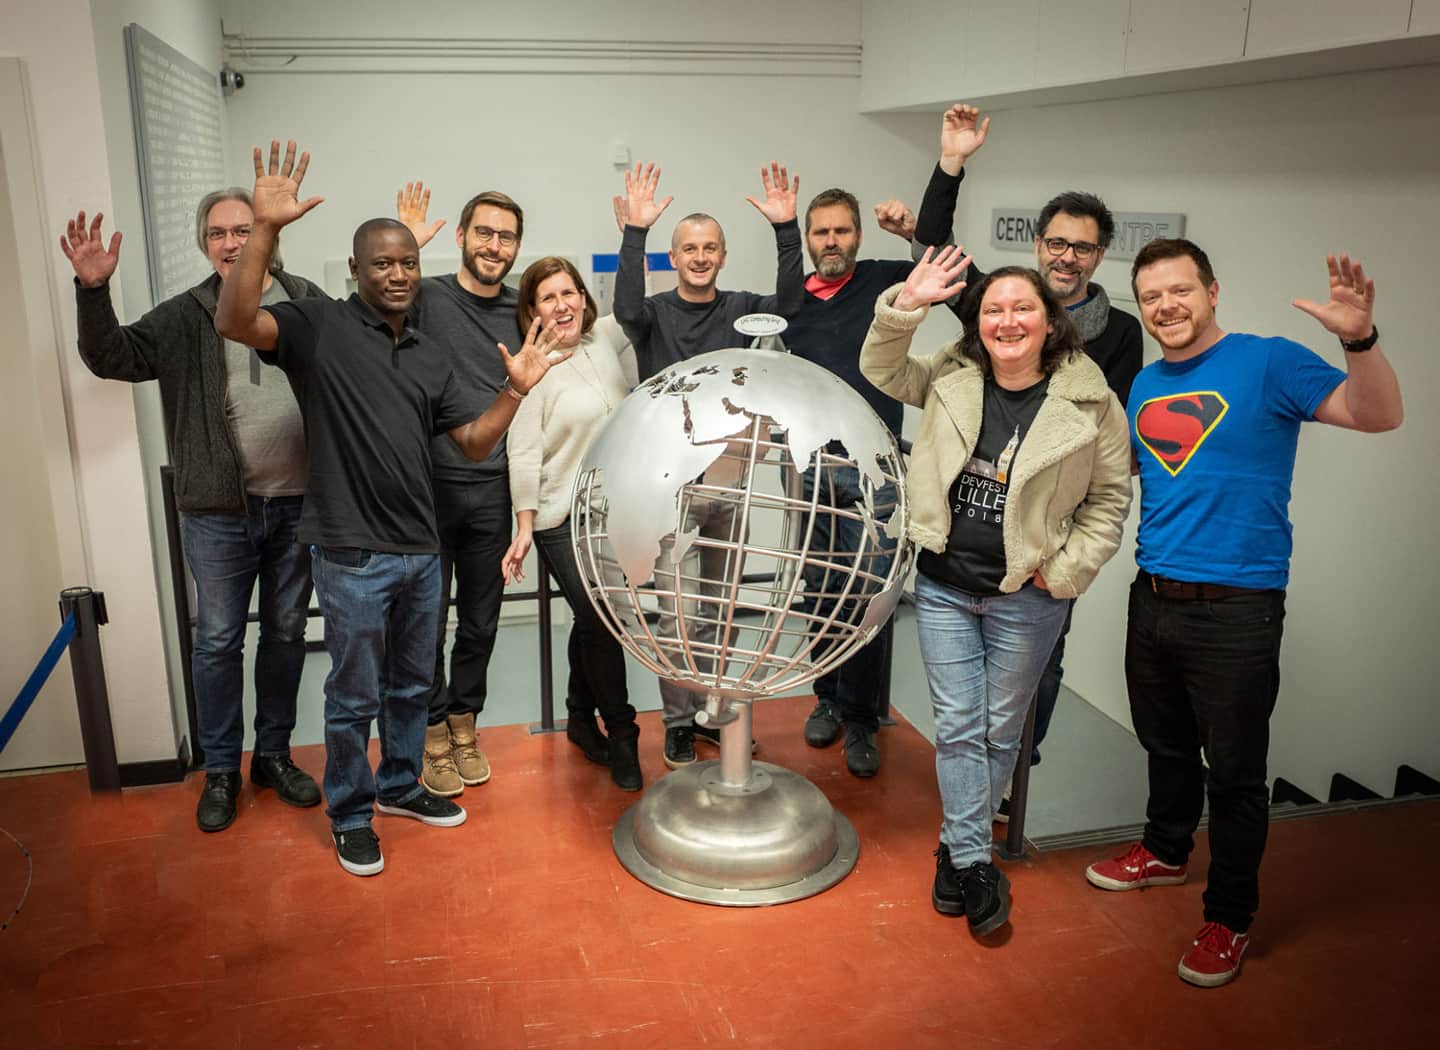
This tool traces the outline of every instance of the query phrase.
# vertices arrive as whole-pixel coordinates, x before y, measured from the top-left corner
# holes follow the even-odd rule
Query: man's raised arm
[[[669,195],[657,204],[655,196],[661,171],[653,162],[645,166],[637,162],[634,169],[625,173],[625,194],[623,207],[619,198],[614,201],[616,218],[622,234],[614,291],[613,312],[630,342],[638,347],[647,341],[652,321],[645,302],[645,248],[648,232],[673,200]]]
[[[542,330],[538,316],[533,322],[520,351],[512,355],[503,343],[497,344],[507,372],[507,384],[485,412],[472,421],[447,432],[469,459],[480,461],[486,459],[509,427],[521,402],[529,392],[544,376],[551,366],[569,358],[574,351],[557,350],[558,336],[553,327]]]
[[[959,186],[964,177],[964,168],[970,157],[982,147],[988,133],[989,118],[980,119],[978,108],[963,104],[955,104],[943,114],[940,138],[940,156],[924,194],[914,233],[916,259],[926,246],[936,247],[949,243],[953,236],[954,216]]]
[[[745,198],[772,224],[775,232],[777,251],[776,291],[773,297],[761,297],[759,309],[789,318],[799,311],[804,302],[804,278],[801,239],[796,219],[799,181],[798,175],[792,179],[786,167],[772,161],[768,169],[762,166],[761,175],[765,198],[763,203],[750,195]]]
[[[253,221],[250,235],[222,288],[215,315],[215,329],[226,338],[263,351],[275,350],[278,340],[278,326],[270,314],[260,308],[265,273],[280,229],[299,218],[324,200],[320,196],[299,202],[298,192],[309,163],[309,152],[302,153],[296,163],[296,141],[288,141],[283,162],[280,157],[278,140],[271,140],[268,171],[263,167],[260,147],[254,148],[253,157],[256,179],[252,196]]]

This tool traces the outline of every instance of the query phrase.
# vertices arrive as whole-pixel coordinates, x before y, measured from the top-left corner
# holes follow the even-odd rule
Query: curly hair
[[[1066,360],[1083,351],[1083,342],[1068,316],[1036,270],[1027,267],[1007,266],[991,272],[964,293],[960,307],[960,319],[964,329],[959,346],[961,355],[979,367],[987,379],[993,374],[989,353],[981,342],[978,323],[983,300],[989,288],[1000,279],[1015,277],[1024,279],[1033,287],[1045,310],[1047,322],[1051,328],[1041,352],[1040,367],[1043,374],[1049,376]]]

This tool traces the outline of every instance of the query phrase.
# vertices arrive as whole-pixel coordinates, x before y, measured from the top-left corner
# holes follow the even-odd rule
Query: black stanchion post
[[[1005,860],[1023,859],[1025,847],[1024,835],[1029,782],[1031,770],[1030,758],[1033,751],[1036,715],[1036,704],[1033,696],[1027,712],[1020,749],[1012,779],[1010,815],[1005,842],[999,853]]]
[[[203,768],[204,754],[199,743],[198,727],[192,665],[193,653],[193,639],[190,604],[178,510],[175,498],[173,468],[167,465],[160,468],[161,485],[167,540],[170,577],[175,611],[177,639],[180,647],[183,684],[184,688],[192,767]]]
[[[79,713],[83,747],[91,791],[119,791],[121,786],[98,628],[108,621],[103,594],[86,587],[75,587],[62,590],[59,603],[62,621],[72,613],[75,617],[75,632],[69,648],[70,659]]]
[[[537,581],[541,715],[539,724],[531,727],[533,732],[556,732],[553,702],[552,635],[550,575],[543,556],[537,545],[535,549],[537,557]]]

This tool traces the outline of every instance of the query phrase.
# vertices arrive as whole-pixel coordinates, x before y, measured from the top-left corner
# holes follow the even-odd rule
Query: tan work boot
[[[447,721],[450,738],[453,743],[453,758],[460,778],[466,786],[480,785],[489,780],[491,775],[490,765],[485,754],[478,748],[475,731],[475,714],[447,716]]]
[[[447,798],[460,795],[465,788],[453,757],[450,733],[447,724],[443,723],[427,726],[424,748],[421,782],[423,787],[433,795]]]

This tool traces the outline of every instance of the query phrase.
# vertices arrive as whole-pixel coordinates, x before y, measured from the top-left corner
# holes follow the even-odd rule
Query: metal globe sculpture
[[[829,671],[873,638],[895,609],[911,563],[901,456],[893,437],[863,398],[835,375],[802,359],[768,350],[734,349],[708,353],[669,368],[637,387],[610,417],[582,460],[573,495],[571,523],[575,554],[595,605],[624,647],[649,670],[707,695],[696,722],[720,727],[721,759],[685,767],[661,779],[617,822],[613,843],[623,866],[642,881],[672,895],[715,904],[748,905],[779,903],[818,893],[848,874],[859,855],[855,830],[812,783],[787,769],[751,759],[751,701],[793,690]]]

